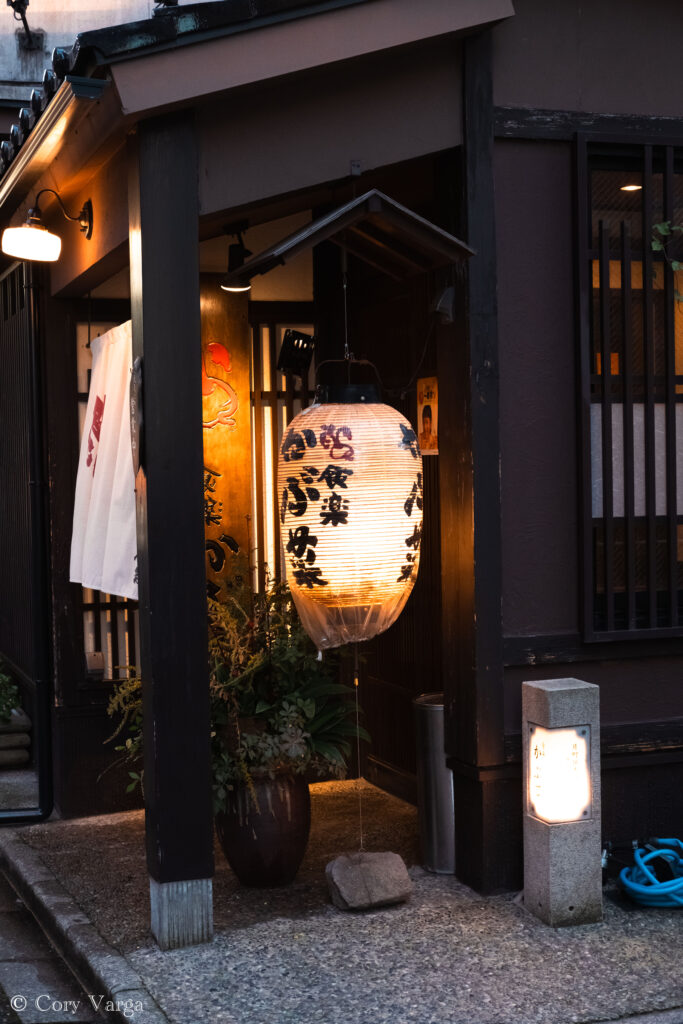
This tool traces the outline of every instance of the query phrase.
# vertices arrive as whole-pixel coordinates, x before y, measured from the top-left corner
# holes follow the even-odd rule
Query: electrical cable
[[[665,839],[657,838],[649,841],[645,846],[634,850],[634,866],[621,869],[619,877],[624,890],[631,899],[643,906],[650,907],[670,908],[683,907],[683,842],[675,838]]]

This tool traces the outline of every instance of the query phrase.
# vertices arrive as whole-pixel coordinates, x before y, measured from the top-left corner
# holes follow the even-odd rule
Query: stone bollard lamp
[[[524,906],[551,927],[602,921],[599,687],[576,679],[558,679],[522,683],[523,728],[524,832]]]

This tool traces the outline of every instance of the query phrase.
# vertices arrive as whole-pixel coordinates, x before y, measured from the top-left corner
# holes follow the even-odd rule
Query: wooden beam
[[[609,134],[616,141],[625,136],[645,138],[678,144],[683,133],[683,119],[679,117],[627,115],[530,108],[496,107],[494,111],[494,129],[496,137],[574,141],[577,133],[591,137]]]
[[[503,763],[503,674],[501,604],[500,445],[496,250],[493,167],[493,118],[490,31],[467,38],[464,44],[464,217],[467,239],[477,253],[468,264],[466,284],[468,314],[469,384],[468,402],[471,434],[471,461],[462,453],[459,461],[460,491],[469,506],[460,517],[460,568],[472,574],[465,610],[471,649],[460,656],[459,708],[451,727],[451,753],[461,761],[482,766]]]
[[[211,877],[213,873],[203,479],[200,300],[199,289],[197,157],[192,115],[185,112],[142,122],[130,150],[129,173],[130,257],[133,357],[143,358],[144,462],[136,478],[141,660],[143,684],[147,862],[151,880],[153,932],[163,948],[211,939]]]
[[[463,40],[463,91],[465,138],[462,189],[464,200],[461,229],[476,254],[469,262],[465,281],[459,287],[457,308],[467,310],[468,318],[462,317],[453,330],[439,328],[439,373],[443,395],[450,396],[439,409],[441,510],[443,679],[446,708],[446,750],[454,772],[457,877],[484,893],[514,886],[519,881],[521,856],[511,856],[509,836],[520,802],[514,783],[504,778],[471,778],[473,768],[491,768],[504,764],[503,679],[501,592],[500,458],[496,254],[493,166],[493,116],[490,31]]]

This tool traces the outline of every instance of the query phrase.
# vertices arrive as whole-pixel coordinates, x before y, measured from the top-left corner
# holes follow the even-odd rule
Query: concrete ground
[[[396,850],[408,862],[415,889],[409,904],[354,915],[337,910],[329,903],[324,876],[324,864],[339,853],[357,848],[357,796],[354,782],[313,786],[313,826],[308,852],[298,878],[289,888],[251,891],[239,885],[219,852],[214,886],[216,935],[212,944],[161,953],[147,930],[149,908],[144,853],[144,820],[139,812],[0,831],[0,862],[92,992],[108,992],[120,1007],[105,1016],[147,1024],[385,1024],[562,1024],[628,1020],[645,1024],[683,1024],[683,911],[641,909],[624,902],[615,887],[606,892],[603,923],[560,930],[549,929],[526,912],[514,895],[482,898],[450,876],[432,876],[417,866],[415,809],[364,784],[366,848]]]
[[[0,876],[0,1024],[61,1024],[67,1020],[87,1024],[100,1020],[88,999],[15,892],[4,878]]]
[[[0,809],[11,809],[36,808],[39,803],[39,789],[37,773],[34,768],[0,768]]]

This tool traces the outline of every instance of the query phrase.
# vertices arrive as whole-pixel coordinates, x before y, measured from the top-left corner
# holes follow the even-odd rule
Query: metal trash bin
[[[444,693],[428,693],[417,696],[413,702],[415,710],[417,741],[417,773],[418,817],[423,865],[427,870],[437,873],[451,874],[455,872],[455,839],[453,774],[446,764],[444,745]]]

